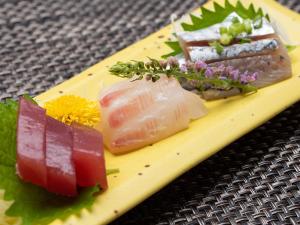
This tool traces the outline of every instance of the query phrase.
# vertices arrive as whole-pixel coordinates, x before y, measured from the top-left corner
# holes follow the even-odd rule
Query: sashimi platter
[[[118,217],[185,172],[236,139],[258,126],[300,99],[300,16],[272,1],[220,1],[211,1],[204,6],[180,18],[172,17],[172,24],[141,41],[114,55],[67,81],[36,97],[27,95],[20,96],[18,100],[8,99],[0,102],[0,225],[63,224],[106,224]]]

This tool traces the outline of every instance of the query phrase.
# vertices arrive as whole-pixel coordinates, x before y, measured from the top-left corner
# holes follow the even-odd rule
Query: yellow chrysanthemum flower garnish
[[[64,123],[69,125],[74,122],[84,125],[92,127],[96,125],[100,120],[100,113],[99,106],[97,102],[91,101],[81,97],[72,95],[65,95],[58,98],[45,103],[44,107],[48,115]]]

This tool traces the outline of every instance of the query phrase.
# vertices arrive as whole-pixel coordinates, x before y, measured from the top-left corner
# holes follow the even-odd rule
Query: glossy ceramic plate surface
[[[256,93],[248,96],[241,96],[210,102],[206,102],[209,112],[207,116],[191,123],[189,129],[185,130],[155,144],[122,156],[115,156],[106,151],[106,158],[107,168],[120,168],[120,173],[108,177],[109,189],[97,198],[91,212],[83,211],[80,217],[72,217],[68,219],[69,224],[88,225],[108,223],[135,206],[187,171],[235,140],[266,121],[300,99],[300,48],[291,52],[293,68],[293,78],[260,90]],[[128,61],[134,59],[142,60],[149,56],[153,58],[158,58],[170,50],[163,43],[169,36],[171,32],[171,25],[136,43],[97,64],[71,79],[59,85],[40,95],[36,98],[41,104],[64,94],[74,94],[94,100],[98,97],[100,89],[120,80],[120,79],[109,74],[108,67],[119,61]],[[274,1],[270,0],[253,0],[254,5],[263,7],[273,18],[280,19],[276,22],[284,28],[291,41],[295,43],[300,42],[300,15],[284,8]],[[51,224],[63,224],[58,219]],[[210,8],[213,2],[209,2],[206,6]],[[218,2],[223,5],[224,0],[218,0]],[[251,1],[243,0],[246,5]]]

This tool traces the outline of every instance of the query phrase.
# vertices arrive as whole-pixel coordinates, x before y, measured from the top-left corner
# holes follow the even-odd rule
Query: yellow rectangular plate
[[[179,176],[243,135],[266,121],[300,99],[300,47],[291,52],[293,68],[293,78],[260,90],[256,93],[248,96],[241,96],[205,103],[209,110],[207,116],[191,123],[188,129],[150,146],[122,156],[115,156],[106,151],[105,153],[107,168],[119,168],[121,173],[108,177],[109,189],[104,193],[98,196],[91,212],[83,211],[80,217],[71,217],[68,224],[86,224],[90,225],[97,224],[107,224],[138,204]],[[171,32],[171,25],[137,43],[104,60],[71,79],[42,94],[36,98],[41,104],[51,99],[58,97],[63,94],[74,94],[94,100],[98,97],[100,89],[120,80],[120,79],[109,74],[108,67],[119,61],[128,61],[134,59],[144,59],[148,56],[158,58],[170,50],[163,43],[169,36]],[[271,0],[253,0],[255,7],[261,6],[284,28],[292,42],[300,42],[300,16]],[[206,6],[211,8],[213,2],[209,2]],[[57,220],[52,224],[63,224]],[[223,5],[224,0],[218,0],[218,2]],[[242,0],[248,5],[251,1]]]

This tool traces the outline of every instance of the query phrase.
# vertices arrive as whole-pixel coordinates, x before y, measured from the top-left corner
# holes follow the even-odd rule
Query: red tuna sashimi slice
[[[107,183],[105,165],[103,147],[103,141],[101,133],[94,129],[76,124],[72,124],[73,134],[73,159],[76,170],[77,185],[82,186],[93,186],[99,184],[103,189],[107,189]]]
[[[19,175],[23,180],[28,181],[34,184],[45,187],[47,186],[47,172],[45,162],[45,138],[46,116],[45,110],[33,103],[21,97],[19,101],[19,107],[17,127],[17,170]]]
[[[48,191],[63,195],[70,196],[74,196],[77,194],[76,185],[76,179],[75,168],[72,159],[72,144],[73,140],[71,127],[68,126],[50,117],[47,117],[46,138],[46,155],[47,177],[48,182],[47,187]]]

